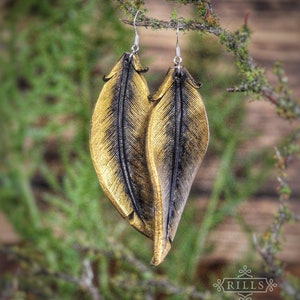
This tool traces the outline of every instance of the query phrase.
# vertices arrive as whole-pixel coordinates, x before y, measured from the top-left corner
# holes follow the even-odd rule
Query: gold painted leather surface
[[[148,99],[149,91],[145,80],[141,73],[149,69],[141,67],[137,54],[124,53],[112,70],[104,79],[106,81],[97,101],[92,118],[90,133],[90,150],[93,163],[101,186],[106,195],[121,215],[129,220],[130,224],[136,229],[151,238],[153,237],[152,226],[154,205],[152,189],[146,161],[145,138],[151,104]]]
[[[206,152],[209,139],[209,131],[207,118],[205,108],[200,95],[197,90],[198,86],[192,77],[182,65],[178,67],[170,68],[158,90],[150,99],[156,103],[151,113],[148,127],[147,138],[147,156],[148,166],[154,191],[154,204],[155,208],[154,219],[154,252],[152,260],[152,264],[157,265],[161,263],[170,249],[193,181],[199,166]]]

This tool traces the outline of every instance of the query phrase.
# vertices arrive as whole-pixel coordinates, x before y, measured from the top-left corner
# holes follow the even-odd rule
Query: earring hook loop
[[[176,67],[180,67],[180,65],[182,61],[181,53],[179,45],[179,35],[180,23],[178,20],[177,24],[176,35],[176,41],[175,56],[173,60]]]
[[[139,36],[137,30],[136,21],[138,14],[142,11],[138,10],[135,15],[133,22],[135,36],[134,39],[134,43],[131,48],[131,55],[132,55],[138,52],[139,48]]]

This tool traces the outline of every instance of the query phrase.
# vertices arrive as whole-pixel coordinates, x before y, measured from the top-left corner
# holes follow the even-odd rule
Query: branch
[[[101,255],[111,259],[115,259],[121,262],[125,263],[129,266],[134,268],[138,273],[143,275],[143,280],[139,280],[133,281],[128,282],[128,278],[116,279],[111,279],[113,283],[116,287],[121,287],[125,289],[130,289],[135,287],[139,287],[145,292],[151,291],[151,289],[156,288],[161,292],[165,293],[169,295],[182,295],[190,297],[193,299],[198,299],[200,300],[205,299],[205,295],[197,290],[194,286],[185,287],[181,287],[173,284],[169,281],[159,275],[154,274],[152,270],[138,259],[129,251],[123,246],[118,248],[118,244],[114,241],[109,241],[112,250],[97,249],[93,248],[76,246],[78,251],[83,254],[92,253],[96,255]]]
[[[100,300],[104,299],[101,295],[98,289],[94,286],[93,281],[94,276],[90,262],[88,259],[84,259],[82,264],[83,268],[81,275],[79,278],[72,276],[71,275],[58,272],[49,272],[51,271],[45,269],[41,269],[37,271],[32,275],[37,276],[48,276],[52,278],[55,278],[72,283],[78,287],[82,290],[87,292],[90,296],[92,300]]]
[[[177,296],[181,295],[183,299],[190,299],[201,300],[208,299],[208,293],[206,292],[205,294],[197,291],[195,287],[192,286],[183,288],[185,287],[176,286],[172,284],[167,280],[163,278],[159,277],[154,279],[146,279],[138,281],[132,281],[129,283],[127,279],[117,280],[113,283],[120,288],[129,290],[132,289],[132,286],[138,286],[145,293],[152,289],[152,288],[156,288],[158,291],[170,296],[174,295]]]
[[[261,247],[258,242],[256,236],[253,237],[255,247],[257,251],[263,259],[267,268],[268,272],[270,272],[272,276],[276,277],[280,287],[286,294],[295,298],[296,299],[300,299],[300,291],[298,290],[289,283],[284,276],[284,271],[276,257],[277,252],[280,250],[281,245],[280,240],[283,227],[293,216],[287,206],[287,202],[289,199],[291,191],[288,185],[286,171],[292,155],[299,154],[299,147],[294,147],[297,140],[298,132],[296,132],[289,144],[290,149],[294,149],[291,152],[288,148],[283,155],[276,147],[275,150],[276,166],[279,172],[277,179],[279,183],[279,199],[280,203],[278,211],[275,215],[269,229],[264,236]]]
[[[24,274],[28,277],[35,276],[47,276],[52,279],[65,281],[73,284],[80,289],[88,293],[92,300],[100,300],[104,299],[97,288],[93,283],[94,274],[91,265],[90,261],[86,256],[94,255],[101,259],[104,257],[108,260],[115,260],[119,262],[119,266],[128,276],[124,277],[112,276],[109,277],[110,283],[116,287],[130,290],[141,289],[146,293],[153,293],[153,287],[156,291],[170,295],[184,296],[182,298],[189,298],[201,300],[208,296],[208,291],[205,294],[197,290],[195,286],[179,286],[172,283],[160,275],[154,274],[152,270],[137,258],[123,246],[119,246],[115,241],[108,241],[110,248],[109,250],[96,248],[84,247],[76,244],[75,249],[83,256],[82,267],[82,271],[79,277],[61,272],[52,272],[45,267],[41,267],[32,261],[30,257],[22,254],[22,249],[17,247],[13,248],[6,246],[0,248],[0,253],[4,253],[8,255],[18,262]],[[131,273],[134,268],[134,274],[138,274],[137,279],[133,281],[134,275],[129,282],[128,277]],[[31,270],[33,265],[35,265],[35,271]],[[94,261],[98,259],[94,257]]]
[[[93,282],[94,274],[91,265],[90,261],[88,259],[84,259],[82,263],[82,271],[80,277],[76,277],[72,275],[59,272],[54,272],[50,271],[44,267],[39,267],[34,271],[32,266],[37,266],[37,261],[32,261],[31,256],[25,255],[22,252],[22,246],[19,248],[15,246],[14,247],[8,246],[4,246],[0,248],[0,252],[11,257],[15,261],[19,263],[19,273],[24,273],[26,277],[37,276],[46,276],[52,279],[57,279],[72,283],[81,290],[86,291],[90,296],[92,300],[100,300],[104,299],[101,295],[98,289],[94,286]]]
[[[124,246],[120,247],[118,245],[116,242],[109,241],[107,242],[111,245],[109,250],[105,249],[94,248],[88,247],[81,247],[80,245],[76,245],[75,248],[78,252],[84,255],[87,255],[88,253],[92,253],[95,255],[100,255],[105,257],[108,259],[116,259],[120,261],[125,262],[136,270],[140,273],[144,274],[148,273],[152,274],[152,273],[148,266],[147,266],[135,257],[131,252],[127,250]]]
[[[194,20],[190,20],[186,21],[183,18],[182,21],[174,20],[167,21],[154,18],[151,18],[144,16],[142,20],[143,21],[138,21],[134,24],[137,26],[154,29],[168,29],[177,30],[178,26],[181,31],[200,31],[212,34],[216,36],[219,36],[224,30],[220,27],[211,26],[207,24],[203,23],[200,23]],[[133,21],[126,19],[122,19],[121,21],[126,24],[129,25],[133,26]]]

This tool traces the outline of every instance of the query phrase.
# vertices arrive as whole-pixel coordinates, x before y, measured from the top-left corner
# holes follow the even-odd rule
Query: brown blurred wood
[[[8,244],[12,244],[16,243],[19,239],[17,235],[14,231],[13,228],[4,214],[0,212],[0,244],[3,243]]]
[[[210,261],[224,261],[233,262],[253,255],[253,235],[247,236],[239,221],[232,218],[227,218],[219,225],[217,229],[212,231],[208,239],[208,243],[214,246],[212,253],[204,256],[203,259]],[[238,210],[244,220],[245,224],[257,237],[261,237],[268,228],[272,221],[274,215],[278,210],[278,203],[272,198],[263,197],[262,199],[252,198],[240,205]],[[300,250],[299,223],[291,222],[284,227],[283,239],[284,247],[278,256],[284,263],[291,264],[296,262],[300,264],[299,256]],[[300,211],[300,205],[299,201],[292,201],[288,204],[292,212]],[[207,200],[199,199],[200,211],[204,211],[207,204]]]

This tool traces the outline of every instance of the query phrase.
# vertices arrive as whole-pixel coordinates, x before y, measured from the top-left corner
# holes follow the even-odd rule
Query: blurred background
[[[266,276],[262,261],[253,244],[253,234],[264,236],[278,209],[277,174],[274,168],[274,147],[282,145],[297,124],[279,119],[273,106],[266,101],[256,101],[242,94],[228,94],[225,89],[241,83],[232,59],[217,42],[215,37],[192,32],[180,33],[179,40],[184,64],[196,80],[204,83],[200,91],[206,106],[210,125],[211,139],[208,151],[196,178],[172,248],[164,263],[156,269],[150,266],[151,242],[136,232],[121,218],[101,192],[90,158],[88,146],[90,116],[102,85],[102,77],[109,72],[121,54],[130,50],[133,40],[133,29],[121,22],[122,15],[115,2],[106,0],[66,0],[62,1],[32,0],[0,0],[0,124],[1,134],[0,161],[0,299],[98,299],[80,282],[87,260],[94,275],[93,286],[106,299],[187,299],[185,287],[193,286],[198,290],[206,293],[207,299],[235,299],[233,295],[220,294],[212,286],[218,278],[235,276],[243,265],[248,265],[256,276]],[[276,83],[272,70],[274,62],[279,60],[285,69],[294,96],[299,99],[300,47],[300,5],[298,0],[228,1],[211,1],[222,27],[235,31],[244,24],[246,14],[252,33],[249,50],[256,62],[265,68],[270,81]],[[140,58],[143,65],[151,67],[145,76],[153,93],[174,61],[176,36],[173,31],[138,28],[140,39]],[[296,283],[300,275],[300,251],[299,224],[291,222],[284,227],[281,249],[277,256]],[[191,7],[158,0],[146,1],[147,15],[168,20],[175,8],[179,16],[189,17],[194,13]],[[288,181],[292,191],[289,205],[291,210],[300,213],[299,161],[294,161],[288,169]],[[258,294],[252,299],[285,299],[276,288],[271,295]],[[170,286],[183,287],[181,291],[174,292],[167,290]]]

